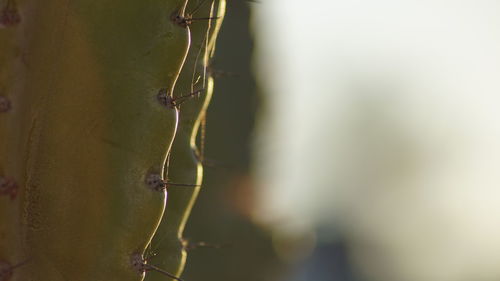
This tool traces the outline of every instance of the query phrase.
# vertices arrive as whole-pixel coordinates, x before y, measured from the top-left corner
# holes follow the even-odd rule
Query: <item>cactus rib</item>
[[[206,70],[209,59],[212,55],[216,37],[225,12],[225,0],[209,2],[201,1],[197,6],[193,2],[187,7],[196,10],[211,20],[203,21],[197,21],[190,26],[192,37],[191,47],[176,88],[176,98],[191,97],[191,99],[180,106],[179,128],[171,150],[167,172],[170,180],[192,186],[194,188],[169,188],[169,201],[162,221],[151,243],[151,251],[156,255],[150,258],[151,263],[179,276],[182,272],[186,262],[187,255],[183,233],[186,223],[201,186],[203,173],[202,160],[199,149],[196,143],[198,131],[203,120],[213,92],[214,80],[206,77]],[[163,280],[160,274],[153,272],[148,272],[145,281],[155,281]],[[197,96],[200,92],[204,95]]]

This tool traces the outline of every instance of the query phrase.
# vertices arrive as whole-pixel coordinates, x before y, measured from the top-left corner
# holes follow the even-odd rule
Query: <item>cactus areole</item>
[[[0,281],[100,281],[179,280],[186,260],[182,232],[201,184],[203,153],[198,149],[197,134],[213,90],[213,82],[206,71],[225,10],[225,0],[155,0],[133,1],[59,0],[0,0]]]

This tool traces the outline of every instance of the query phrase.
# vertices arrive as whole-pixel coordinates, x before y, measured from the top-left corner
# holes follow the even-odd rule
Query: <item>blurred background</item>
[[[203,241],[217,247],[191,249],[184,280],[341,281],[500,281],[500,2],[487,0],[313,0],[262,0],[258,1],[228,0],[228,11],[219,39],[213,67],[219,76],[207,121],[206,157],[214,164],[206,168],[204,187],[185,233],[191,241]]]

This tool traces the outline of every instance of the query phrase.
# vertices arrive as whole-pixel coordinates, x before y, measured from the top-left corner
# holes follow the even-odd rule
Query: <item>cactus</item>
[[[180,105],[181,92],[174,88],[188,53],[199,52],[200,48],[190,46],[191,28],[209,31],[212,20],[194,23],[186,14],[187,0],[106,1],[68,0],[0,0],[0,281],[63,281],[140,280],[155,267],[144,260],[144,254],[162,218],[166,203],[175,205],[176,198],[167,198],[166,159],[175,137],[191,146],[191,138],[185,138],[186,128],[178,128],[179,108],[181,119],[199,120],[200,113]],[[167,217],[162,223],[162,231],[180,232],[190,209],[180,204],[178,213],[184,218],[182,223],[169,226]],[[178,252],[162,252],[162,259],[170,261],[170,256],[179,256]],[[210,31],[209,47],[204,52],[213,48],[215,32]],[[169,162],[173,168],[176,163],[174,152]]]
[[[203,143],[198,148],[197,138],[200,125],[205,117],[206,110],[212,95],[214,82],[211,77],[205,78],[208,61],[214,50],[215,41],[225,9],[225,1],[219,1],[217,7],[213,7],[215,3],[204,3],[200,6],[188,5],[187,10],[196,9],[200,17],[217,18],[215,24],[211,22],[201,22],[191,27],[192,40],[190,50],[176,87],[176,91],[182,93],[194,93],[201,91],[199,97],[188,103],[183,104],[180,109],[179,126],[169,158],[169,163],[166,177],[169,181],[186,184],[188,188],[177,188],[173,186],[169,189],[169,204],[158,230],[151,243],[151,261],[170,272],[180,275],[185,265],[187,253],[185,248],[186,244],[183,238],[183,231],[190,212],[201,186],[203,170]],[[163,280],[160,274],[154,271],[147,274],[145,280],[150,281]]]

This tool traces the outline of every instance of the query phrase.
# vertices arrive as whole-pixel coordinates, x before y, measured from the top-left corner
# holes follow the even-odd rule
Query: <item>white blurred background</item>
[[[500,2],[483,0],[263,0],[253,7],[253,27],[258,49],[254,57],[254,69],[263,92],[264,107],[260,109],[255,141],[254,172],[257,178],[260,203],[254,214],[254,220],[272,230],[276,250],[289,262],[298,263],[310,257],[316,248],[341,236],[347,242],[349,262],[368,280],[403,281],[487,281],[500,279]],[[301,241],[299,249],[288,248],[287,240]]]

